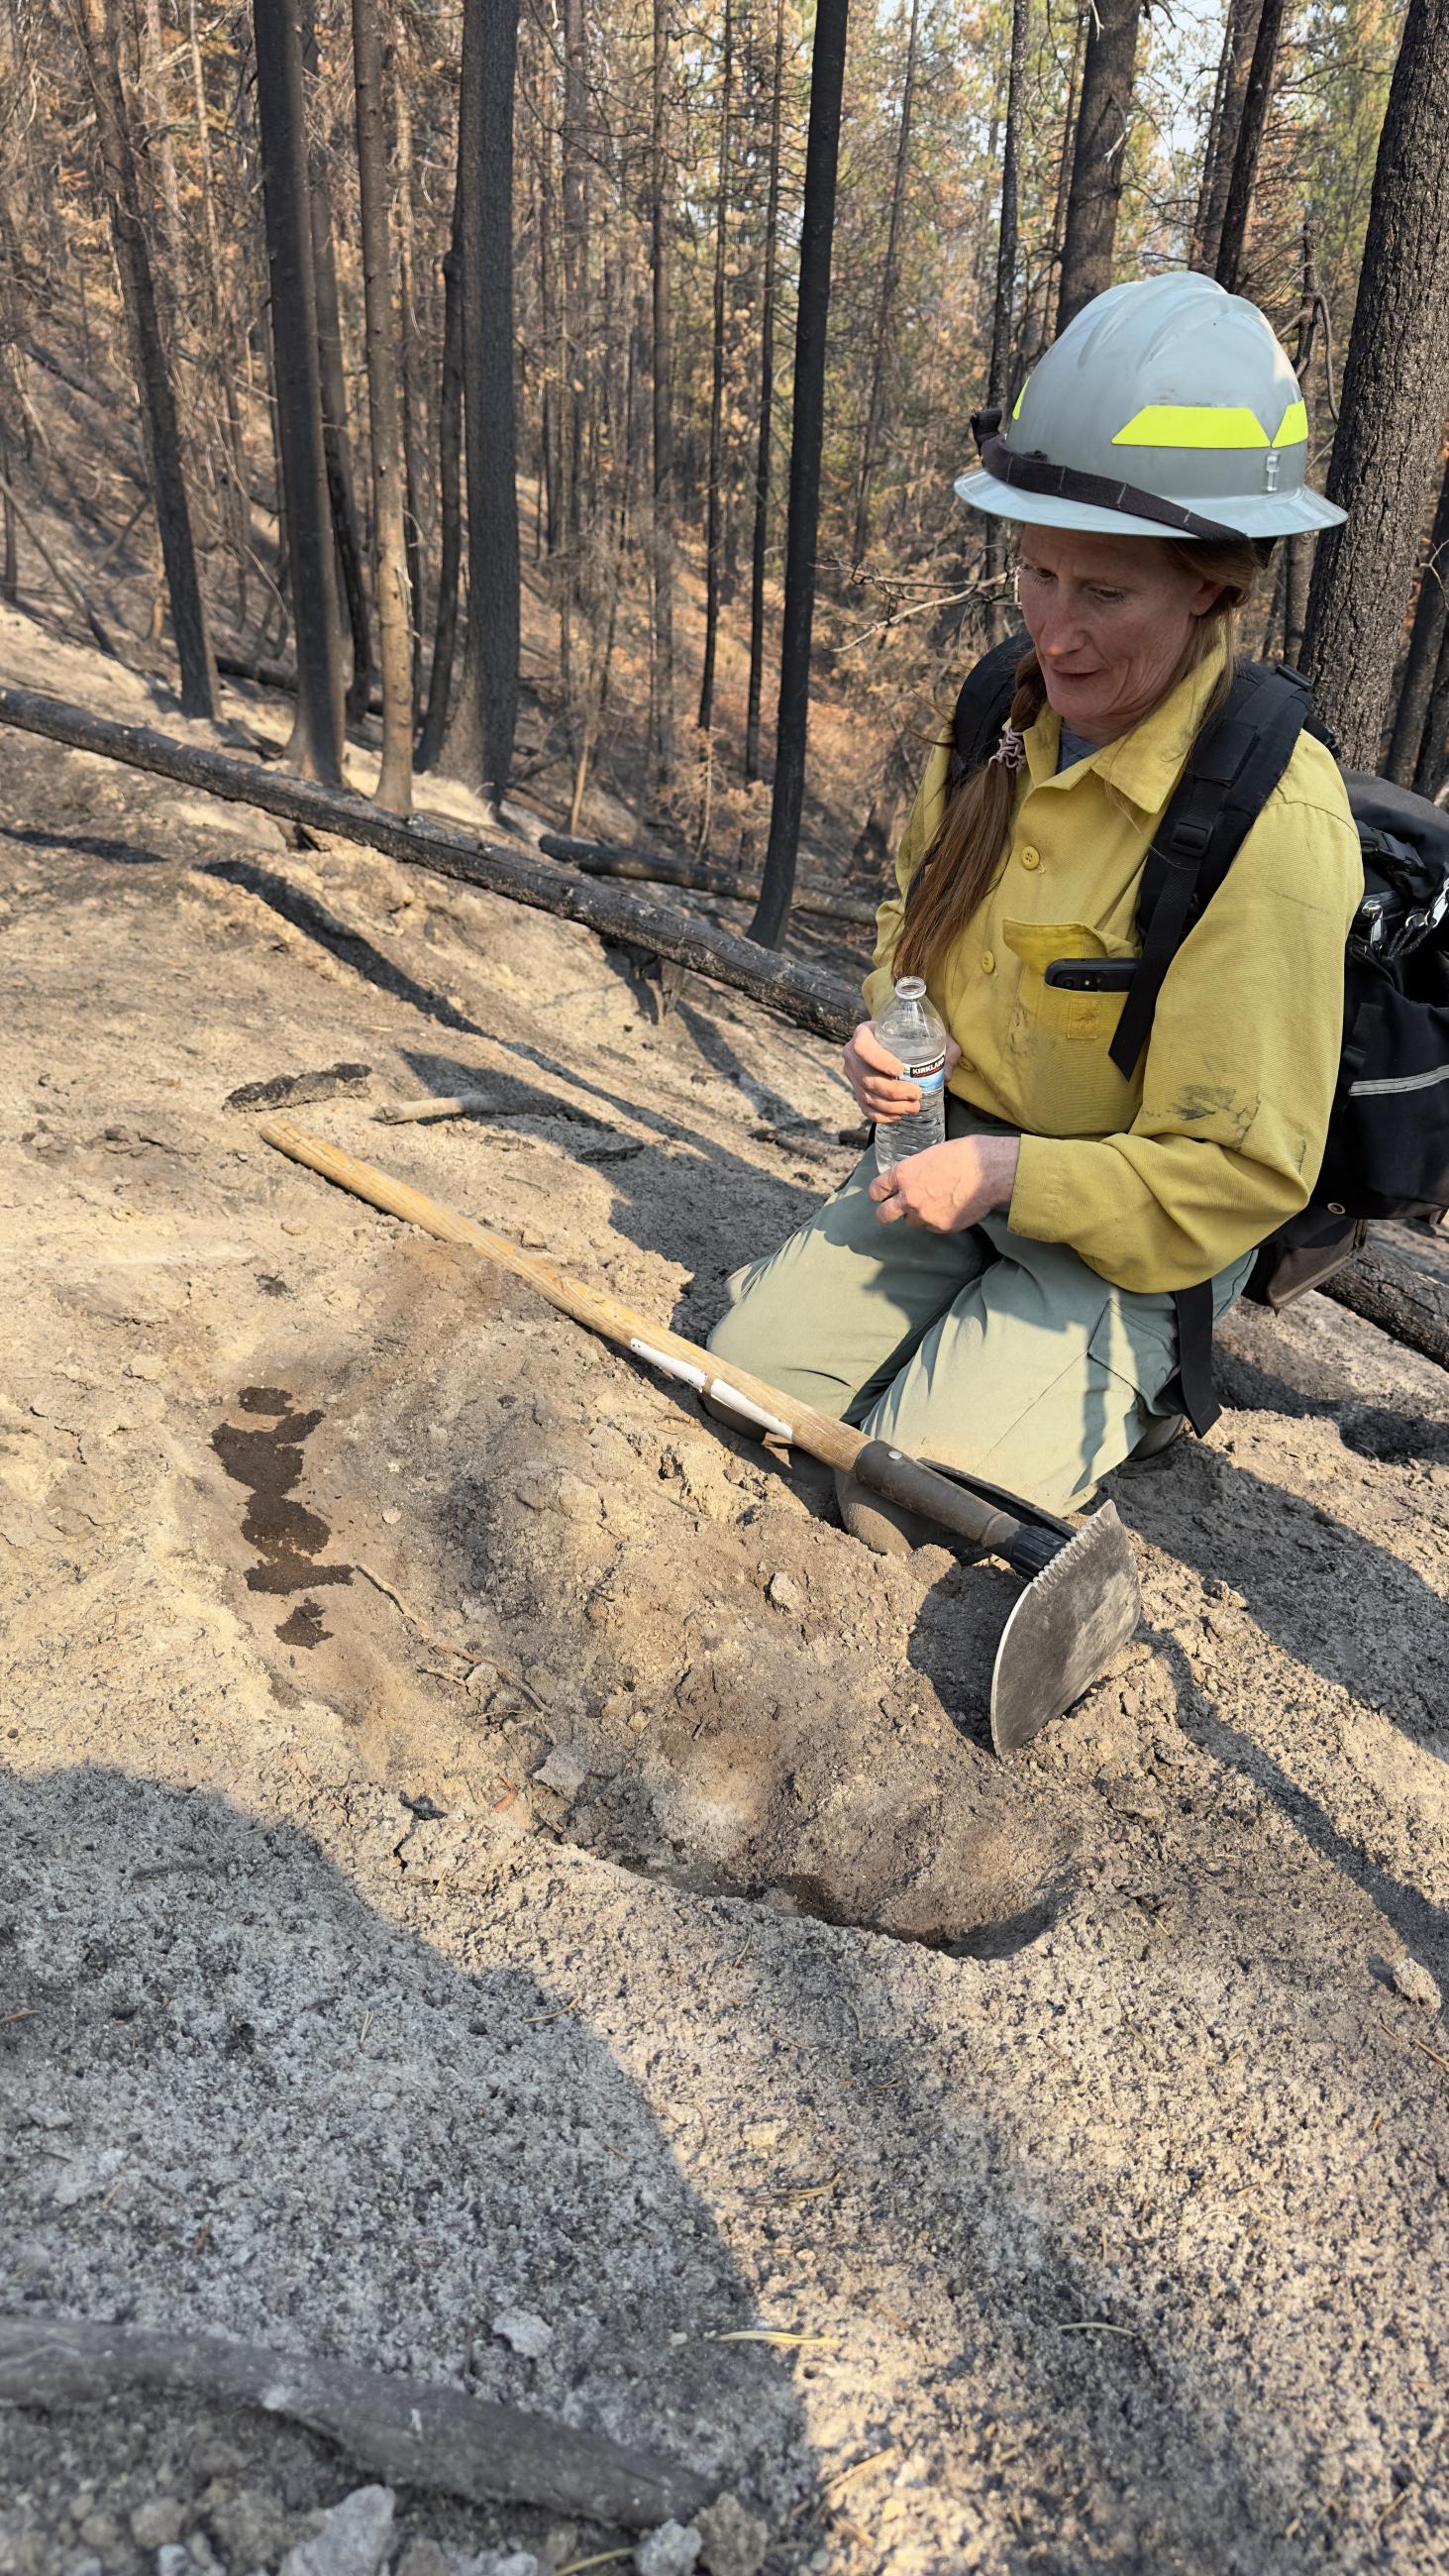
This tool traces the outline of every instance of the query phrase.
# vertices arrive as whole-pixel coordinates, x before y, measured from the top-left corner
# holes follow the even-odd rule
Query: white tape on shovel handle
[[[793,1440],[792,1428],[788,1423],[760,1407],[722,1379],[716,1378],[710,1384],[708,1390],[711,1399],[722,1404],[745,1420],[768,1434],[788,1442]]]
[[[667,1375],[684,1382],[698,1392],[703,1391],[706,1384],[706,1373],[702,1368],[656,1348],[640,1338],[633,1338],[628,1345],[631,1351]]]
[[[766,1433],[790,1443],[793,1439],[791,1425],[761,1408],[720,1378],[707,1382],[705,1371],[700,1367],[661,1350],[639,1338],[632,1338],[628,1346],[634,1354],[669,1376],[687,1384],[697,1392],[708,1390],[711,1397]]]

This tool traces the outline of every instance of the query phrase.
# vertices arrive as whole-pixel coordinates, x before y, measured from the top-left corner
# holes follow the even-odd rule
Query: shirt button
[[[1026,870],[1033,871],[1038,870],[1041,864],[1040,852],[1033,847],[1028,847],[1021,852],[1021,863]]]
[[[981,960],[982,971],[988,975],[994,973],[996,963],[993,951],[988,950],[983,953]]]

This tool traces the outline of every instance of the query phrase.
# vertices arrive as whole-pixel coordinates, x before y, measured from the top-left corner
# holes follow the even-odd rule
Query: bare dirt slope
[[[1008,1770],[984,1749],[983,1685],[1009,1581],[935,1551],[883,1567],[832,1525],[818,1481],[708,1427],[659,1383],[496,1278],[331,1191],[266,1148],[234,1089],[344,1061],[369,1067],[362,1090],[291,1114],[690,1332],[708,1327],[732,1265],[784,1233],[849,1163],[835,1137],[850,1105],[825,1050],[696,982],[663,1022],[633,968],[581,933],[347,849],[299,853],[267,822],[15,736],[0,738],[0,1181],[7,1279],[0,1370],[0,1571],[7,1607],[0,1882],[0,2307],[232,2333],[441,2378],[686,2458],[765,2518],[771,2570],[1304,2570],[1449,2566],[1444,2377],[1449,2040],[1430,1980],[1449,1976],[1449,1383],[1331,1307],[1233,1325],[1224,1423],[1162,1472],[1119,1481],[1144,1573],[1148,1623],[1117,1671]],[[300,2432],[153,2400],[95,2415],[0,2417],[0,2565],[135,2576],[163,2533],[196,2570],[270,2568],[359,2477]],[[393,2546],[518,2549],[551,2568],[611,2537],[400,2493]],[[61,669],[14,617],[0,636],[5,674],[135,714],[123,677],[78,653]],[[376,1103],[462,1087],[487,1094],[488,1113],[433,1127],[378,1125]],[[799,2346],[719,2339],[767,2327]]]

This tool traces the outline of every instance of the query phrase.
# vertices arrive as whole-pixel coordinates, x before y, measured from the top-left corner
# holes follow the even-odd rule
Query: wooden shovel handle
[[[717,1399],[729,1389],[744,1399],[744,1419],[756,1428],[773,1429],[834,1469],[858,1473],[873,1489],[975,1544],[1007,1557],[1027,1576],[1038,1570],[1038,1540],[1008,1513],[885,1444],[791,1398],[603,1292],[589,1287],[397,1179],[281,1118],[261,1125],[264,1141],[361,1199],[443,1240],[476,1252],[524,1282],[570,1319]]]
[[[698,1389],[722,1386],[741,1394],[756,1415],[787,1426],[790,1440],[833,1467],[849,1471],[868,1442],[860,1432],[794,1400],[618,1300],[571,1277],[418,1190],[286,1120],[265,1121],[259,1131],[267,1143],[350,1193],[438,1238],[472,1250],[526,1283],[558,1310],[595,1333],[683,1375]]]

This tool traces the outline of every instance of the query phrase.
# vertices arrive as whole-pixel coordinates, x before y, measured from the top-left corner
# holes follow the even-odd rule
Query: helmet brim
[[[1037,494],[1007,483],[980,468],[957,477],[954,489],[968,506],[1010,521],[1092,534],[1139,535],[1168,540],[1175,532],[1155,521],[1057,495]],[[1201,501],[1200,514],[1248,538],[1282,537],[1313,532],[1345,523],[1346,511],[1304,487],[1300,491]]]

